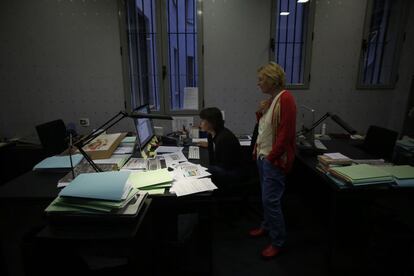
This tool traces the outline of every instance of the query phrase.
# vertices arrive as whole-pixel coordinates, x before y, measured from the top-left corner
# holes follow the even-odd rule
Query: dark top
[[[225,169],[230,169],[239,168],[241,164],[241,147],[239,142],[235,135],[227,128],[223,128],[218,130],[214,138],[209,134],[208,137],[208,146],[210,165],[219,166]]]

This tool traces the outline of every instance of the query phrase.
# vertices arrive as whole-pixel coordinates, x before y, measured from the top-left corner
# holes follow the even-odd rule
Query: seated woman
[[[200,120],[201,118],[200,126],[202,131],[206,131],[208,134],[208,143],[199,143],[199,146],[208,147],[210,165],[208,170],[212,175],[213,182],[220,188],[229,189],[239,181],[242,179],[241,156],[241,147],[237,138],[230,130],[224,127],[224,122],[221,111],[217,108],[213,107],[204,109],[200,112]]]

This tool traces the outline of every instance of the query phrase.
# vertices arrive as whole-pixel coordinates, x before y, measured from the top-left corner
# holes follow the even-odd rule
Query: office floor
[[[412,275],[414,251],[413,253],[413,241],[384,238],[384,233],[389,229],[381,229],[376,233],[370,233],[356,238],[352,235],[341,234],[343,240],[334,271],[329,270],[328,261],[328,237],[326,213],[322,211],[323,203],[315,208],[309,208],[309,200],[300,195],[288,193],[285,197],[284,204],[284,210],[289,234],[286,251],[275,259],[269,260],[263,260],[260,256],[261,249],[268,244],[265,237],[254,239],[248,237],[247,233],[250,228],[257,226],[260,222],[260,200],[256,197],[251,197],[251,208],[245,209],[233,202],[222,203],[216,208],[213,238],[213,268],[212,275],[279,275],[379,275]],[[206,263],[195,254],[201,249],[190,246],[182,251],[181,261],[177,268],[182,275],[206,275]],[[360,218],[353,217],[354,223],[343,229],[345,233],[357,227],[363,232],[369,222],[364,222],[365,218]],[[411,265],[406,266],[411,261]]]

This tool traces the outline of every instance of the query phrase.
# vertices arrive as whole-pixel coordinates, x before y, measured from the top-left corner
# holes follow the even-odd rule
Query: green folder
[[[154,185],[140,188],[140,190],[151,191],[149,190],[159,189],[163,189],[168,188],[172,186],[172,183],[164,183],[162,184]]]
[[[332,168],[331,171],[333,171],[340,175],[349,182],[359,184],[357,183],[374,182],[392,182],[393,180],[392,175],[388,172],[378,167],[366,164],[360,164],[358,165],[354,165],[336,168]]]
[[[156,170],[141,172],[131,173],[128,180],[134,188],[141,189],[143,188],[161,184],[172,183],[173,179],[172,175],[169,173],[167,169],[158,169],[160,170]]]
[[[126,199],[122,201],[109,201],[78,198],[65,198],[59,197],[55,204],[59,206],[68,206],[85,209],[106,212],[110,212],[115,209],[119,209],[124,208],[133,197],[138,193],[138,189],[131,189]]]
[[[400,165],[398,166],[385,166],[381,167],[383,170],[389,173],[398,179],[414,179],[414,167],[409,165]]]

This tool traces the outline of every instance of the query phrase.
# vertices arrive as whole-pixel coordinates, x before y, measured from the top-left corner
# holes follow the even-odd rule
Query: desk
[[[318,162],[316,156],[305,155],[298,152],[295,166],[296,174],[302,175],[306,173],[307,177],[303,177],[302,181],[306,182],[305,190],[321,189],[317,193],[305,195],[314,200],[324,200],[328,199],[327,205],[329,210],[328,231],[328,242],[329,248],[328,257],[330,269],[333,270],[337,269],[341,270],[340,263],[344,262],[344,258],[348,258],[350,264],[361,262],[357,256],[362,252],[348,252],[344,254],[338,249],[350,240],[355,243],[362,242],[368,243],[370,238],[372,241],[371,233],[362,231],[359,224],[358,220],[362,218],[364,213],[370,213],[370,209],[381,200],[389,200],[390,198],[407,200],[412,199],[414,194],[414,188],[393,186],[389,183],[382,185],[356,186],[340,186],[315,168]],[[373,157],[354,146],[355,141],[347,140],[334,139],[329,141],[323,141],[329,152],[340,152],[349,157],[355,159],[368,159]],[[366,229],[370,229],[369,222],[362,219],[362,223],[365,223]],[[312,196],[320,196],[317,199],[312,198]],[[349,226],[354,224],[354,228]],[[309,204],[315,204],[314,201]]]
[[[21,176],[7,183],[0,187],[0,216],[7,227],[1,227],[0,231],[2,251],[9,267],[9,273],[12,275],[23,275],[20,250],[20,246],[25,235],[35,228],[42,229],[47,225],[44,215],[44,210],[48,205],[58,194],[57,181],[67,173],[50,173],[29,171]],[[203,233],[206,237],[203,251],[207,254],[206,258],[209,264],[207,270],[211,269],[211,222],[210,209],[212,201],[211,192],[197,194],[178,198],[166,190],[165,194],[153,196],[153,200],[148,212],[147,218],[154,227],[155,234],[162,234],[162,239],[156,240],[160,243],[176,237],[177,231],[176,219],[178,214],[188,212],[199,212],[202,218],[201,222]],[[197,163],[196,161],[204,166],[208,166],[208,152],[204,149],[200,149],[200,160],[191,160],[191,162]],[[186,149],[183,154],[188,154]]]

